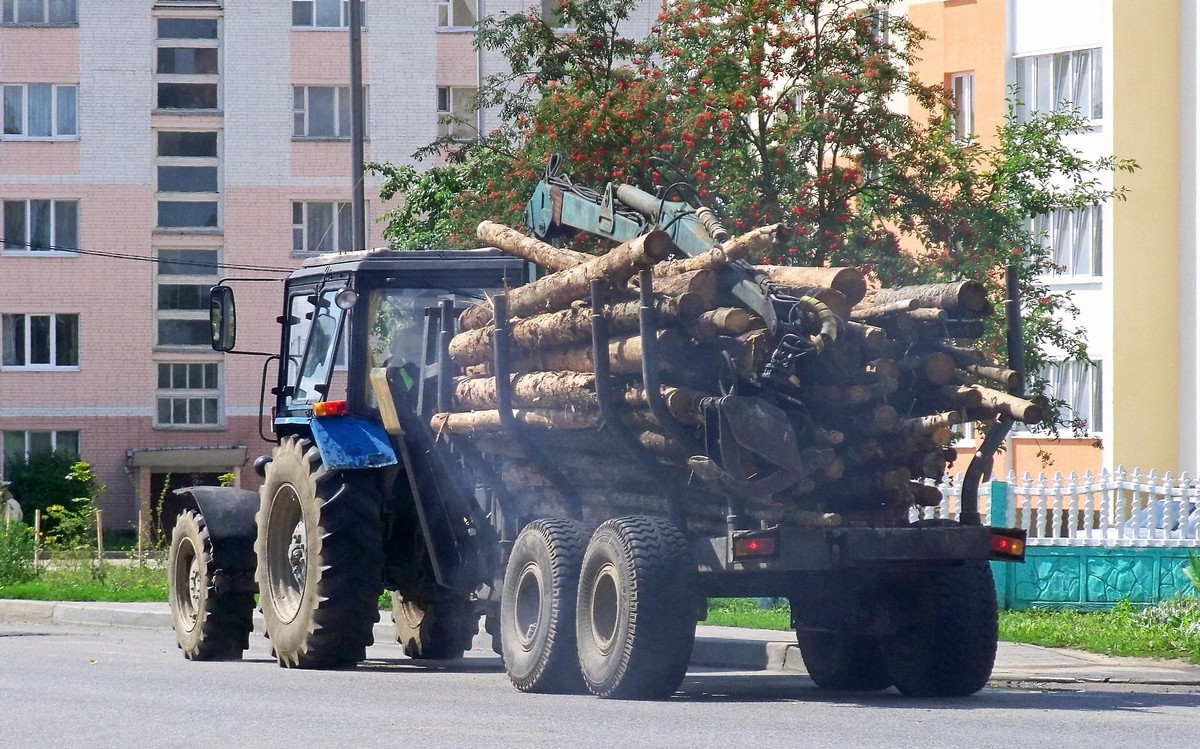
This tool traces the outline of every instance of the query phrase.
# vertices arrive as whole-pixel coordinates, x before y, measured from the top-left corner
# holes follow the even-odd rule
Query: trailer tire
[[[202,514],[194,510],[186,510],[178,515],[172,531],[168,559],[169,604],[178,645],[187,659],[201,661],[240,660],[249,643],[254,605],[253,592],[239,587],[231,580],[218,585],[210,534]]]
[[[501,597],[500,632],[503,660],[510,680],[520,691],[563,694],[586,693],[578,659],[575,619],[580,572],[587,540],[583,526],[573,519],[538,519],[525,526],[516,539],[507,565]]]
[[[901,591],[895,606],[898,630],[884,641],[888,672],[900,693],[914,697],[962,697],[976,693],[986,685],[994,665],[998,639],[998,611],[991,568],[986,560],[968,560],[960,565],[938,569]]]
[[[365,648],[373,643],[372,627],[378,619],[378,599],[382,591],[382,523],[378,493],[366,478],[324,469],[318,449],[307,439],[286,436],[273,452],[260,493],[255,546],[259,600],[272,650],[281,666],[304,668],[333,668],[350,666],[365,658]]]
[[[695,637],[695,568],[685,536],[669,520],[648,516],[631,516],[608,520],[599,526],[590,540],[582,564],[577,605],[576,634],[581,670],[590,692],[604,698],[635,699],[665,699],[677,689],[685,675]]]
[[[478,617],[473,617],[470,602],[464,595],[447,594],[431,599],[419,599],[392,592],[392,613],[397,641],[402,644],[405,654],[412,659],[443,661],[462,657],[465,651],[471,649],[473,637],[478,628]]]
[[[807,630],[797,630],[797,639],[803,661],[810,678],[822,689],[844,691],[877,691],[886,689],[893,684],[888,674],[879,639],[875,637],[838,632]]]

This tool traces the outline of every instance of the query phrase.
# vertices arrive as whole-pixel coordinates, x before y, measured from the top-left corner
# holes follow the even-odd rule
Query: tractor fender
[[[253,587],[256,562],[254,548],[256,532],[256,516],[260,503],[259,494],[255,491],[229,487],[195,486],[176,490],[165,499],[161,512],[165,536],[169,536],[176,516],[189,509],[199,513],[207,527],[212,546],[213,564],[217,571],[215,581],[218,587],[228,584]]]
[[[354,416],[340,416],[313,419],[311,423],[311,434],[319,449],[324,467],[328,470],[338,470],[379,468],[398,464],[397,457],[387,434],[381,424],[368,419]]]

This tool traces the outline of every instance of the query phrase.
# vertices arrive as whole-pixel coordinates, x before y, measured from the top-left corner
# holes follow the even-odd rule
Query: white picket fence
[[[1185,473],[1177,478],[1168,472],[1163,477],[1119,468],[1114,472],[1091,473],[1032,477],[1028,472],[1019,479],[1011,472],[1007,478],[1006,526],[1026,529],[1030,545],[1096,546],[1167,546],[1200,547],[1200,484]],[[962,477],[956,476],[942,484],[942,501],[938,507],[913,509],[910,519],[957,517]],[[979,509],[986,524],[991,516],[991,486],[985,482],[980,488]]]

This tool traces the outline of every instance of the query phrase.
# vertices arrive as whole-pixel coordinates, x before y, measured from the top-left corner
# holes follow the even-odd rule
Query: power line
[[[52,251],[121,260],[212,268],[289,275],[295,269],[247,264],[227,263],[214,263],[198,261],[163,259],[157,257],[87,249],[57,245],[37,244],[23,240],[19,241],[11,241],[8,237],[0,236],[0,244],[6,248],[16,246],[26,247],[33,251]]]

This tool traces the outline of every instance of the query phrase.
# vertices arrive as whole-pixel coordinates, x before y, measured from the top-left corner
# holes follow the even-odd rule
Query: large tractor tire
[[[223,580],[217,585],[212,542],[203,516],[195,510],[186,510],[179,515],[171,533],[168,563],[169,604],[178,644],[186,658],[193,660],[240,660],[249,643],[254,605],[253,592],[238,586],[235,580]]]
[[[459,658],[472,647],[473,638],[478,629],[478,616],[474,615],[469,600],[464,595],[449,593],[430,599],[411,598],[392,592],[392,612],[397,641],[402,644],[406,655],[415,659],[441,661]]]
[[[905,586],[894,605],[899,630],[883,642],[889,675],[901,693],[915,697],[960,697],[974,694],[986,685],[994,665],[998,639],[998,611],[993,579],[989,562],[982,560],[969,560],[957,566],[938,569]]]
[[[568,519],[541,519],[528,524],[517,537],[508,562],[501,596],[500,631],[505,668],[512,683],[521,691],[566,694],[586,692],[578,661],[575,618],[579,578],[587,537],[581,523]]]
[[[892,684],[881,649],[879,638],[842,632],[797,630],[797,639],[803,661],[810,677],[821,689],[847,691],[876,691],[886,689]]]
[[[695,638],[695,568],[685,536],[669,520],[647,516],[631,516],[605,521],[594,533],[585,552],[580,576],[576,621],[576,636],[581,670],[588,689],[599,697],[625,699],[665,699],[683,682]]]
[[[274,451],[260,493],[255,546],[260,607],[263,613],[266,633],[279,664],[284,667],[332,668],[349,666],[365,658],[365,648],[373,643],[372,627],[378,619],[377,601],[382,591],[382,524],[379,497],[367,481],[324,468],[318,449],[305,439],[287,436]]]

